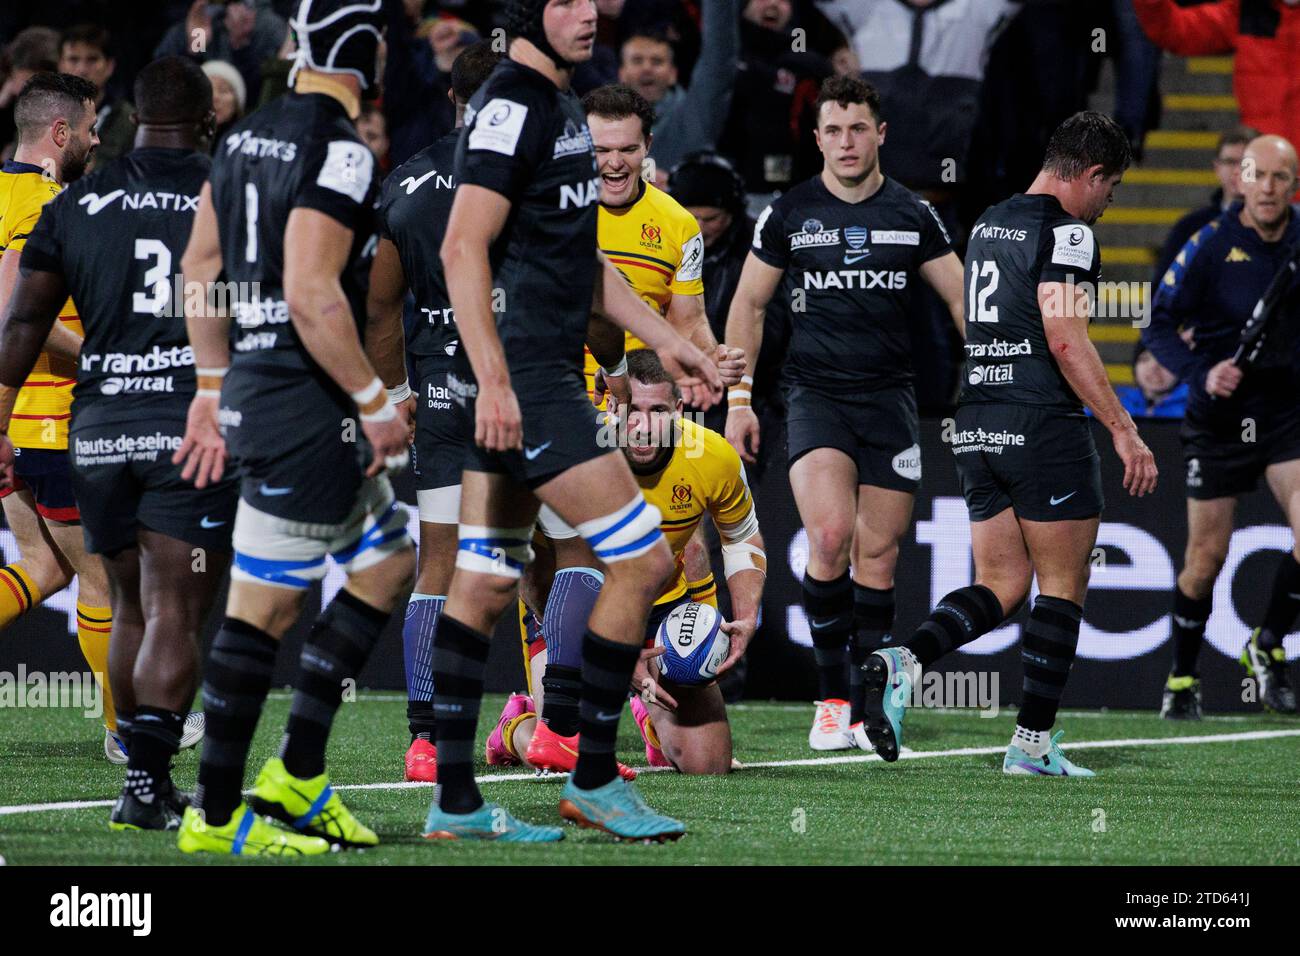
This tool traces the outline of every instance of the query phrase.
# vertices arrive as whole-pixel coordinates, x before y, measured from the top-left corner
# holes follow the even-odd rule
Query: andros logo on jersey
[[[730,638],[721,629],[722,617],[711,606],[695,603],[685,603],[669,613],[660,626],[656,635],[656,646],[665,647],[665,653],[656,659],[660,671],[666,679],[685,685],[705,684],[714,679],[718,668],[726,659],[730,652]]]

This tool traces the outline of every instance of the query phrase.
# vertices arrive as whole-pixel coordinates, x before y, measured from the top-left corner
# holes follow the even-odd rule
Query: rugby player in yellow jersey
[[[705,246],[693,215],[648,181],[646,163],[655,111],[643,97],[627,85],[606,85],[588,93],[582,101],[594,147],[600,181],[597,239],[600,249],[645,303],[662,315],[685,338],[714,358],[725,386],[738,384],[743,373],[744,352],[717,344],[706,317],[701,276]],[[578,724],[579,648],[593,593],[599,588],[600,576],[589,546],[543,505],[539,517],[540,535],[533,540],[537,557],[524,576],[520,592],[526,641],[543,628],[552,649],[545,679],[549,703],[534,748],[535,761],[557,771],[571,770],[576,758],[574,738]],[[715,603],[716,590],[703,542],[697,538],[688,549],[686,561],[692,590],[700,600]],[[589,347],[585,362],[586,383],[598,408],[604,405],[604,377],[622,370],[614,367],[602,372]],[[633,336],[621,332],[625,352],[645,346]],[[515,705],[521,714],[532,711],[532,702],[521,695]]]
[[[727,582],[734,620],[721,625],[731,640],[730,654],[718,672],[729,670],[743,656],[756,629],[766,571],[766,555],[742,461],[723,436],[682,416],[682,396],[653,351],[641,348],[626,354],[631,400],[628,407],[611,407],[611,427],[626,429],[619,442],[647,502],[655,505],[663,516],[660,527],[674,554],[675,567],[650,613],[645,636],[648,648],[663,620],[676,607],[691,600],[687,587],[685,557],[686,547],[707,514],[722,538]],[[722,695],[716,681],[701,685],[679,685],[661,678],[653,659],[664,652],[660,649],[646,651],[633,679],[634,689],[649,689],[642,697],[632,696],[632,708],[644,738],[648,763],[694,774],[723,774],[732,767],[732,742]],[[528,762],[535,749],[529,746],[543,727],[530,709],[519,711],[519,695],[513,696],[488,742],[488,763]],[[544,669],[548,649],[540,636],[529,647],[530,666],[535,673]]]
[[[77,623],[80,647],[104,694],[105,754],[113,763],[126,764],[107,676],[111,616],[107,579],[100,559],[87,554],[72,489],[67,434],[82,328],[71,299],[67,300],[34,368],[20,390],[0,386],[0,433],[7,433],[13,446],[12,481],[0,476],[5,521],[16,539],[22,558],[0,568],[0,630],[78,578]],[[18,144],[13,158],[0,168],[0,314],[5,313],[18,277],[21,252],[46,203],[83,174],[97,143],[94,84],[67,74],[37,73],[26,83],[15,104]]]

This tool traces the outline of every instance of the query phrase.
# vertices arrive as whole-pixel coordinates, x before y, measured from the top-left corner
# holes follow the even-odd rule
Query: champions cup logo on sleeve
[[[474,116],[467,144],[470,150],[488,150],[511,156],[515,154],[528,112],[528,106],[503,98],[495,98],[483,106]]]
[[[1054,244],[1051,263],[1088,269],[1092,267],[1094,248],[1094,240],[1092,232],[1089,228],[1080,224],[1068,224],[1053,228]]]

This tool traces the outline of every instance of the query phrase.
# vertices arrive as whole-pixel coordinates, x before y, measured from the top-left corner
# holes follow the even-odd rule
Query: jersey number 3
[[[988,304],[988,299],[997,288],[999,281],[999,273],[996,261],[970,262],[971,272],[967,313],[968,321],[983,322],[998,322],[998,306]],[[981,280],[987,280],[986,284],[980,289]]]
[[[156,239],[139,238],[135,240],[134,257],[137,261],[153,261],[153,265],[146,269],[143,278],[144,291],[133,293],[132,306],[134,313],[161,316],[169,302],[170,294],[169,278],[172,271],[172,253],[166,244]]]

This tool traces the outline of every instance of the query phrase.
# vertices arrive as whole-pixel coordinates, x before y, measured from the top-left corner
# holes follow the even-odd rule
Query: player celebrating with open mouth
[[[808,743],[815,751],[864,747],[860,666],[870,652],[886,642],[894,621],[894,576],[899,540],[908,527],[921,472],[918,417],[910,358],[913,286],[919,274],[942,297],[960,329],[962,291],[960,262],[933,207],[881,172],[878,159],[886,134],[877,91],[860,79],[836,76],[824,82],[816,105],[818,145],[826,161],[822,173],[790,190],[761,214],[728,318],[725,340],[749,357],[746,379],[729,391],[727,439],[752,464],[761,436],[749,389],[762,338],[764,310],[778,288],[791,313],[792,334],[785,372],[789,398],[788,435],[791,486],[808,538],[808,560],[802,594],[817,665],[820,695]]]
[[[1024,687],[1017,725],[1002,766],[1006,774],[1093,776],[1064,757],[1050,733],[1074,657],[1103,500],[1099,458],[1083,408],[1085,402],[1110,433],[1125,469],[1123,487],[1137,497],[1153,491],[1158,477],[1153,457],[1112,388],[1087,330],[1101,260],[1091,226],[1106,208],[1131,158],[1127,138],[1116,122],[1096,112],[1082,112],[1065,121],[1050,138],[1042,169],[1028,190],[985,210],[973,230],[967,252],[967,361],[952,442],[962,489],[970,514],[976,583],[947,594],[907,642],[872,653],[864,667],[866,732],[874,750],[889,762],[899,759],[904,711],[922,668],[998,626],[1024,603],[1035,574],[1040,590],[1022,640]]]

